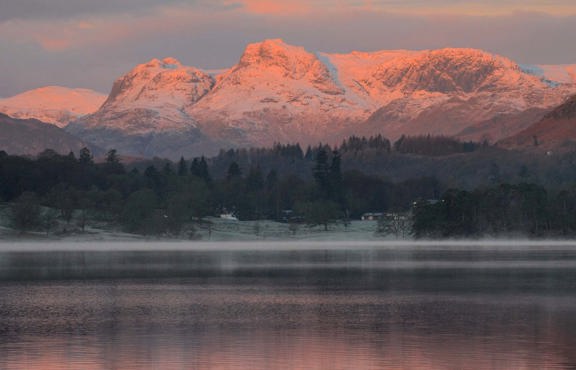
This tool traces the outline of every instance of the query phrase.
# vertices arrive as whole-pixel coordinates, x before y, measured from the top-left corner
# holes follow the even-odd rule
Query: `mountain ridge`
[[[80,88],[73,89],[60,86],[47,86],[23,92],[8,98],[0,99],[0,112],[16,118],[25,119],[37,119],[43,122],[53,124],[59,127],[63,127],[71,121],[83,116],[97,111],[106,99],[106,95],[100,93],[93,90]]]
[[[72,152],[78,153],[80,149],[87,147],[94,152],[99,154],[103,153],[101,149],[77,138],[58,127],[35,119],[19,119],[0,113],[0,141],[0,150],[15,155],[35,155],[47,149],[54,150],[63,155]]]
[[[521,131],[498,142],[499,146],[509,149],[544,151],[551,153],[554,151],[567,151],[576,149],[576,94],[567,99],[564,103],[555,108],[543,116],[540,120]]]
[[[491,138],[494,142],[513,132],[525,128],[524,119],[530,119],[558,105],[568,96],[576,92],[576,77],[572,65],[539,67],[520,65],[507,58],[476,49],[449,48],[433,50],[386,50],[371,52],[352,52],[346,54],[311,52],[302,47],[290,45],[279,38],[248,44],[235,66],[214,75],[194,67],[187,67],[174,58],[155,59],[137,66],[116,80],[107,99],[96,112],[74,120],[65,128],[70,132],[110,150],[112,145],[130,155],[151,156],[161,153],[173,158],[202,154],[213,154],[221,147],[264,146],[279,142],[299,142],[303,144],[333,143],[353,134],[381,134],[394,140],[404,134],[462,135],[469,139]],[[169,138],[179,137],[180,145],[171,145]],[[499,130],[498,117],[507,130]],[[514,121],[509,124],[504,121],[508,117]]]

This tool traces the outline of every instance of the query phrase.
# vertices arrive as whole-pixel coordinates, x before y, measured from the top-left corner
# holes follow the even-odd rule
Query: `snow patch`
[[[562,84],[576,84],[576,76],[574,72],[576,71],[576,65],[520,65],[521,70],[526,73],[542,78],[543,81],[552,87],[557,87]]]
[[[339,72],[336,66],[332,62],[329,55],[324,53],[315,53],[316,57],[327,67],[329,72],[332,79],[339,87],[344,88],[346,88],[345,87],[340,80],[339,76]]]
[[[67,123],[80,117],[94,112],[98,110],[105,100],[106,96],[96,91],[85,89],[74,89],[58,86],[48,86],[33,90],[27,91],[9,98],[0,99],[0,112],[16,118],[24,119],[28,119],[32,118],[61,127],[65,126]]]

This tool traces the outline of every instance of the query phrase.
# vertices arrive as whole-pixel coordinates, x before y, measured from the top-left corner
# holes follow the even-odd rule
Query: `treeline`
[[[443,156],[458,153],[468,153],[477,150],[481,145],[474,142],[462,142],[451,137],[443,136],[419,135],[421,136],[402,136],[395,142],[393,147],[395,152],[406,154],[414,154],[426,156]]]
[[[327,226],[331,222],[357,219],[367,212],[404,213],[412,211],[414,224],[413,232],[416,237],[477,237],[493,235],[568,236],[576,233],[576,190],[570,190],[575,183],[576,154],[540,157],[526,164],[532,157],[438,137],[405,137],[393,143],[380,135],[368,138],[351,137],[335,148],[325,145],[303,148],[299,144],[279,145],[262,149],[240,149],[224,151],[214,158],[183,158],[175,162],[160,159],[124,164],[114,149],[108,152],[104,160],[96,162],[88,149],[63,156],[49,149],[35,157],[12,156],[0,151],[0,202],[10,204],[12,225],[19,230],[50,230],[55,225],[80,220],[79,227],[94,222],[116,225],[126,231],[145,234],[183,235],[208,216],[232,213],[242,220],[267,219]],[[468,154],[437,158],[440,147],[448,147],[451,154],[472,151]],[[455,182],[464,182],[467,186],[445,192],[447,182],[452,188]],[[397,153],[403,151],[430,154],[418,155]],[[390,180],[400,173],[404,179],[400,181]],[[549,181],[555,186],[536,184]]]
[[[553,237],[564,238],[576,235],[576,187],[565,190],[551,192],[539,185],[522,183],[514,185],[506,184],[469,191],[459,190],[447,190],[440,200],[415,202],[413,210],[413,233],[416,238],[470,238],[498,236]]]
[[[277,144],[270,148],[233,149],[220,151],[218,155],[206,159],[211,175],[215,178],[222,178],[226,176],[229,167],[234,161],[245,171],[257,166],[265,174],[272,170],[285,176],[294,175],[310,182],[313,178],[312,169],[319,150],[327,151],[329,157],[335,152],[340,153],[343,173],[354,171],[384,179],[389,182],[398,183],[421,177],[434,177],[449,187],[469,190],[484,186],[506,183],[535,183],[550,188],[564,188],[576,182],[576,152],[545,155],[541,153],[506,150],[483,143],[460,142],[450,137],[426,136],[403,137],[393,143],[381,136],[365,137],[350,137],[337,146],[321,144],[302,148],[299,144]],[[156,158],[127,164],[128,171],[136,167],[141,172],[151,165],[162,169],[169,161]]]
[[[291,222],[304,222],[310,225],[325,225],[334,221],[358,218],[365,212],[401,210],[408,210],[413,199],[438,197],[444,187],[434,178],[423,178],[394,183],[356,171],[342,172],[342,154],[327,147],[311,149],[312,159],[299,168],[299,174],[287,173],[275,168],[264,170],[256,160],[249,167],[232,160],[222,175],[214,175],[215,162],[219,159],[195,158],[176,162],[158,161],[127,167],[120,160],[115,150],[109,151],[103,163],[96,163],[86,148],[77,154],[61,155],[49,149],[34,158],[12,156],[0,151],[0,201],[11,204],[12,225],[21,231],[44,229],[48,231],[58,222],[70,223],[74,219],[79,220],[82,228],[91,222],[104,222],[110,225],[119,225],[123,230],[135,233],[181,235],[208,216],[216,216],[224,212],[234,213],[241,220],[268,219]],[[296,146],[276,146],[277,155],[285,158],[300,156]]]
[[[348,161],[347,168],[362,171],[365,164],[369,166],[372,159],[379,159],[396,155],[412,155],[428,157],[437,157],[460,153],[470,153],[486,146],[477,143],[469,142],[462,142],[452,137],[427,135],[419,136],[403,136],[393,143],[381,135],[367,137],[352,136],[346,139],[339,145],[332,146],[325,144],[320,144],[303,148],[298,144],[276,144],[269,148],[246,148],[221,150],[218,155],[211,159],[211,166],[216,176],[224,176],[231,162],[235,162],[246,168],[258,163],[265,171],[273,168],[286,173],[301,173],[304,166],[312,166],[320,151],[324,151],[330,154],[336,152]],[[303,176],[311,176],[309,172]]]

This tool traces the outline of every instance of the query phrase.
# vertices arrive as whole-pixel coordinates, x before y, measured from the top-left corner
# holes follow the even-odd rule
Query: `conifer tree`
[[[316,158],[316,162],[315,166],[313,170],[314,179],[315,179],[320,199],[328,199],[331,197],[330,174],[330,168],[328,162],[328,155],[325,149],[321,148],[318,152]]]
[[[186,162],[183,157],[181,157],[178,166],[178,176],[185,176],[188,174],[188,170]]]
[[[240,179],[242,177],[242,173],[240,168],[237,162],[234,161],[229,165],[227,173],[226,180],[229,182],[236,179]]]
[[[93,157],[90,151],[87,147],[85,147],[80,150],[79,159],[79,163],[86,165],[93,164]]]

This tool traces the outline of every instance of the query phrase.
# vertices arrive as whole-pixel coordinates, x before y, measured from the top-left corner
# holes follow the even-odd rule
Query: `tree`
[[[227,182],[230,182],[236,179],[240,179],[242,176],[242,172],[237,162],[234,161],[229,165],[226,178]]]
[[[93,164],[93,157],[90,151],[87,147],[85,147],[80,150],[79,159],[79,163],[81,163],[83,165],[88,165]]]
[[[332,192],[331,196],[332,200],[343,206],[345,201],[343,184],[342,180],[341,165],[341,156],[338,151],[334,151],[330,168],[330,187]]]
[[[203,156],[202,156],[199,163],[199,172],[200,176],[205,182],[209,187],[212,186],[212,179],[210,175],[207,162],[205,157]]]
[[[145,171],[144,174],[148,188],[152,189],[159,197],[164,193],[165,187],[165,180],[158,170],[153,166],[148,166]]]
[[[166,202],[166,208],[163,216],[166,227],[166,231],[173,235],[179,235],[185,222],[191,219],[191,215],[192,211],[190,201],[186,193],[176,193],[169,196]]]
[[[136,192],[130,195],[125,204],[123,212],[121,216],[121,222],[126,230],[126,231],[147,234],[151,234],[156,233],[160,226],[156,217],[155,211],[158,209],[158,199],[155,193],[149,189],[145,189]]]
[[[270,212],[269,215],[270,216],[277,220],[280,218],[280,189],[277,171],[273,169],[268,174],[266,177],[267,204],[268,211]]]
[[[444,195],[440,204],[442,205],[444,216],[444,222],[441,226],[443,236],[471,237],[475,236],[479,233],[478,226],[478,206],[477,197],[472,193],[461,190],[448,190]]]
[[[189,203],[189,207],[191,211],[190,215],[196,219],[201,220],[202,218],[213,214],[213,197],[211,192],[206,183],[200,180],[194,180],[190,182],[186,193],[187,199]]]
[[[411,222],[410,218],[408,214],[396,213],[387,213],[382,216],[378,219],[378,223],[377,230],[379,234],[386,235],[391,235],[398,239],[399,238],[406,238],[410,234],[411,228]]]
[[[501,173],[500,168],[495,162],[491,162],[490,164],[489,173],[489,179],[492,184],[497,184],[501,183]]]
[[[76,190],[72,188],[66,184],[60,183],[53,187],[50,191],[46,196],[46,200],[49,205],[59,211],[60,217],[68,223],[71,221],[74,210],[76,208],[77,202]]]
[[[208,186],[212,186],[212,180],[208,169],[208,165],[206,160],[204,156],[200,158],[194,158],[190,167],[190,171],[191,175],[199,178],[203,179]]]
[[[296,203],[295,209],[296,213],[304,218],[305,222],[310,226],[316,226],[323,225],[325,231],[328,231],[328,225],[337,221],[337,220],[342,218],[342,213],[337,203],[327,200],[316,200],[316,201]]]
[[[187,164],[183,157],[181,157],[178,164],[178,176],[185,176],[189,173],[188,172]]]
[[[318,189],[319,197],[322,199],[327,200],[331,198],[332,191],[331,186],[330,171],[330,167],[328,163],[328,155],[325,149],[321,148],[318,152],[316,156],[316,163],[313,169],[313,173],[316,184]]]
[[[264,188],[264,181],[262,173],[260,167],[252,167],[249,172],[246,178],[246,188],[247,192],[258,192]]]
[[[168,177],[174,175],[174,170],[173,170],[171,162],[167,162],[164,166],[162,172],[163,176]]]
[[[527,166],[523,164],[522,164],[519,169],[518,173],[518,177],[520,177],[522,181],[522,182],[526,182],[527,180],[530,176],[530,172]]]
[[[56,210],[50,209],[46,209],[41,212],[40,219],[40,221],[42,228],[46,233],[47,236],[49,233],[58,223],[57,221],[58,213]]]
[[[119,158],[118,157],[116,149],[112,149],[108,151],[106,155],[106,163],[112,164],[116,164],[120,162]]]
[[[11,204],[10,211],[10,219],[12,227],[22,233],[28,231],[38,229],[41,225],[41,209],[36,194],[29,192],[24,192],[16,201]]]
[[[260,167],[252,167],[247,176],[245,182],[246,206],[249,208],[243,213],[248,213],[246,218],[251,219],[260,219],[262,214],[262,210],[265,199],[263,198],[265,185],[263,176]]]
[[[441,226],[444,221],[444,214],[441,202],[433,202],[422,200],[415,202],[412,209],[413,215],[412,231],[415,238],[436,238],[440,236],[441,232]]]
[[[123,166],[120,162],[120,160],[115,149],[112,149],[107,152],[104,167],[105,171],[109,174],[123,174],[125,171]]]

